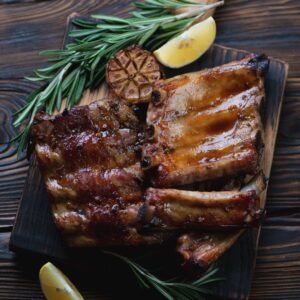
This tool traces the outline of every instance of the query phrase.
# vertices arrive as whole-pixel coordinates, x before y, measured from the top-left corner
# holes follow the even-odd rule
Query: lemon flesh
[[[84,299],[76,288],[72,283],[59,269],[55,267],[52,263],[48,262],[40,268],[39,276],[41,287],[44,294],[47,300],[84,300]]]
[[[186,65],[194,61],[200,57],[203,53],[207,51],[214,41],[216,36],[216,24],[213,18],[210,17],[205,20],[191,27],[180,35],[171,40],[155,51],[154,50],[154,54],[158,61],[164,65],[173,68],[178,68]]]

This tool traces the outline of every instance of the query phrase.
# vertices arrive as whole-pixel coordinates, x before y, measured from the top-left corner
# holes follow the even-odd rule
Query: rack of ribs
[[[69,111],[65,110],[61,115],[51,116],[45,113],[38,114],[32,127],[32,139],[35,145],[35,151],[50,199],[50,204],[56,225],[61,231],[66,242],[72,246],[103,246],[119,244],[129,245],[148,244],[160,242],[161,238],[159,234],[148,236],[140,236],[133,225],[136,221],[139,208],[143,198],[142,183],[143,179],[138,156],[140,125],[138,119],[129,107],[115,99],[105,99],[86,106],[75,107]]]
[[[264,56],[253,56],[211,69],[187,74],[156,82],[147,115],[148,133],[148,141],[143,147],[142,168],[151,171],[151,182],[154,187],[167,187],[186,184],[198,181],[214,180],[225,176],[237,176],[241,174],[255,174],[258,170],[262,140],[261,104],[264,98],[264,88],[263,75],[268,65],[268,59]]]
[[[189,232],[179,237],[177,241],[177,251],[181,256],[183,260],[183,266],[188,270],[193,272],[198,270],[199,268],[204,269],[214,262],[226,251],[233,245],[242,234],[244,230],[237,229],[239,230],[221,231],[213,231],[207,232],[199,231]],[[249,181],[241,190],[243,192],[254,191],[259,197],[266,187],[266,179],[262,172],[260,172]]]
[[[185,229],[214,229],[218,227],[242,227],[251,224],[255,224],[262,214],[260,207],[260,195],[265,188],[265,180],[262,172],[259,172],[249,183],[239,190],[206,192],[181,190],[177,189],[166,189],[148,188],[145,193],[145,203],[140,209],[140,213],[148,229],[170,230],[174,230],[178,228]]]
[[[31,133],[35,151],[50,199],[50,206],[56,224],[69,246],[93,246],[134,245],[160,243],[169,238],[185,233],[220,228],[238,228],[255,224],[261,213],[257,189],[252,184],[240,190],[220,191],[191,191],[186,188],[189,184],[211,182],[252,174],[258,171],[262,131],[260,109],[264,95],[263,74],[268,62],[265,57],[252,56],[242,60],[208,70],[187,74],[156,82],[150,105],[147,114],[147,131],[131,108],[119,99],[104,99],[85,106],[76,107],[59,115],[51,116],[42,112],[36,116]],[[203,247],[203,240],[191,235],[190,239],[201,240],[199,247]],[[222,242],[222,238],[215,238],[216,247]],[[223,250],[228,248],[220,246]]]

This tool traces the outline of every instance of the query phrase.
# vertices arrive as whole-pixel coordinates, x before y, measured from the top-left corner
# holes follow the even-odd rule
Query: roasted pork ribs
[[[213,261],[237,239],[239,230],[228,233],[205,233],[201,230],[214,230],[218,228],[238,228],[255,223],[261,214],[259,202],[260,189],[250,184],[240,190],[220,191],[187,190],[187,186],[196,182],[216,182],[225,178],[240,178],[248,174],[254,175],[258,170],[263,136],[260,110],[264,95],[263,73],[267,66],[266,57],[251,56],[242,60],[204,71],[182,75],[169,79],[157,81],[147,113],[147,127],[139,119],[132,108],[119,99],[104,99],[85,106],[76,107],[59,115],[51,116],[42,112],[36,116],[31,132],[32,140],[50,199],[50,204],[56,225],[61,231],[68,245],[77,246],[137,245],[159,243],[170,237],[182,234],[178,242],[178,250],[187,262],[198,260],[198,265],[207,265]]]
[[[105,99],[86,106],[77,107],[60,115],[53,116],[43,113],[37,114],[32,130],[32,137],[35,144],[36,153],[48,192],[55,223],[62,232],[65,239],[70,246],[89,246],[94,245],[103,246],[119,244],[137,245],[143,243],[160,242],[159,234],[143,237],[139,235],[133,224],[136,223],[138,212],[143,200],[143,192],[141,188],[143,179],[138,156],[140,125],[138,120],[130,108],[116,99]]]
[[[193,272],[199,268],[207,268],[212,263],[216,261],[225,251],[231,247],[244,231],[245,230],[231,230],[227,231],[218,231],[220,232],[213,231],[207,232],[200,231],[187,233],[179,237],[177,241],[177,250],[183,260],[183,264],[185,268]],[[258,197],[266,189],[266,180],[262,172],[260,172],[250,180],[241,190],[241,192],[254,191]]]
[[[165,80],[161,80],[155,83],[155,89],[152,96],[152,103],[149,107],[147,117],[149,140],[143,147],[143,168],[152,170],[151,184],[156,187],[165,187],[215,179],[227,176],[236,176],[240,174],[253,174],[257,171],[259,164],[259,148],[261,144],[262,128],[260,113],[261,104],[264,97],[263,73],[267,63],[267,58],[252,56],[246,59],[204,71],[186,74]]]

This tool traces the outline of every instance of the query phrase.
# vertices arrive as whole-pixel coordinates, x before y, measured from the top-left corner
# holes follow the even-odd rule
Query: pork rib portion
[[[269,62],[266,57],[251,56],[242,60],[218,67],[198,72],[181,75],[173,78],[158,81],[155,85],[152,100],[148,110],[147,121],[149,126],[148,135],[148,143],[144,144],[142,166],[146,169],[152,169],[152,184],[156,187],[167,187],[214,179],[226,176],[236,176],[240,174],[253,174],[257,171],[259,158],[259,147],[262,127],[260,113],[260,109],[264,94],[263,74]]]
[[[61,231],[68,244],[74,246],[88,246],[95,245],[100,246],[128,244],[133,245],[148,243],[159,242],[162,237],[158,234],[147,236],[141,236],[137,231],[135,225],[137,221],[138,212],[143,200],[143,191],[140,184],[143,178],[139,163],[139,156],[136,151],[139,146],[139,122],[132,110],[127,106],[114,99],[106,99],[87,106],[77,107],[56,116],[50,116],[44,112],[38,114],[32,127],[32,138],[35,145],[36,153],[50,199],[50,204],[56,225]]]
[[[245,230],[231,230],[233,231],[215,232],[194,232],[185,234],[179,237],[177,243],[177,251],[182,256],[184,267],[190,270],[197,270],[198,267],[207,268],[210,264],[214,262],[225,252],[231,247],[244,231]],[[251,191],[255,191],[258,196],[266,189],[266,179],[262,172],[260,172],[250,180],[241,190],[242,192]]]
[[[178,253],[182,256],[183,260],[184,267],[188,269],[207,268],[211,264],[217,260],[223,253],[231,247],[240,236],[243,232],[243,230],[235,230],[228,232],[209,232],[203,233],[199,232],[189,233],[180,236],[177,242],[177,249]]]
[[[140,210],[140,214],[149,228],[162,230],[173,230],[178,228],[185,229],[196,229],[226,227],[234,226],[241,227],[254,223],[260,216],[261,212],[259,209],[259,198],[254,190],[244,192],[238,191],[203,192],[191,191],[186,191],[174,189],[163,189],[149,188],[146,192],[145,197],[146,201]]]
[[[171,235],[189,231],[226,226],[242,226],[255,223],[260,214],[258,193],[254,187],[239,191],[206,192],[177,190],[168,187],[218,179],[226,175],[235,176],[256,172],[259,154],[258,144],[261,128],[260,108],[263,96],[263,70],[267,64],[266,58],[252,56],[246,59],[213,69],[181,76],[157,82],[148,113],[147,120],[149,126],[142,152],[142,167],[146,169],[151,168],[150,181],[145,180],[140,164],[140,139],[145,137],[141,132],[139,122],[132,109],[117,99],[105,99],[87,106],[77,107],[60,115],[53,116],[43,113],[38,114],[32,127],[32,139],[50,198],[50,204],[55,222],[70,246],[93,246],[134,245],[159,243]],[[144,192],[145,184],[153,186]]]

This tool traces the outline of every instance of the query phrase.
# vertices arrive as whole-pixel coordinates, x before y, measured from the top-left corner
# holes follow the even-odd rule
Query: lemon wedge
[[[212,16],[205,20],[189,28],[189,29],[173,39],[169,41],[158,49],[153,52],[155,56],[159,62],[168,67],[175,68],[179,68],[193,62],[200,57],[203,53],[207,51],[215,39],[216,35],[216,24]]]
[[[47,300],[84,300],[84,299],[76,288],[68,278],[56,267],[52,263],[48,262],[40,268],[39,276],[41,287],[44,294]]]

